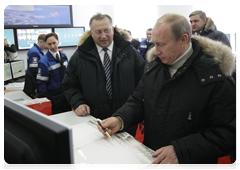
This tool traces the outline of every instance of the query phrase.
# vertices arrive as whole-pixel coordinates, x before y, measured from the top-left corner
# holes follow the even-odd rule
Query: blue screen
[[[14,34],[13,29],[4,29],[4,39],[5,37],[8,42],[8,44],[15,44],[14,38]]]
[[[37,26],[46,25],[72,25],[71,18],[71,13],[70,6],[68,5],[10,5],[5,8],[4,13],[4,24],[5,26],[12,25],[39,25]]]
[[[83,33],[84,33],[85,29],[84,27],[80,28],[55,28],[54,31],[58,36],[59,40],[59,47],[64,46],[77,46],[79,38],[80,38]]]
[[[38,36],[41,34],[47,34],[52,32],[52,29],[50,28],[37,28],[35,29],[17,29],[17,37],[18,45],[18,49],[29,49],[35,44],[33,43],[37,43]]]

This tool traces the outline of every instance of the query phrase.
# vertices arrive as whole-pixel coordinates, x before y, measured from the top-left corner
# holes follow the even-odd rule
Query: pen
[[[109,134],[105,128],[104,129],[99,119],[97,119],[98,124],[100,125],[108,137],[112,140],[111,136]]]

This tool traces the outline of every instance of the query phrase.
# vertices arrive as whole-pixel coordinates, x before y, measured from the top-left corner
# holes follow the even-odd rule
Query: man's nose
[[[106,33],[102,32],[101,34],[101,38],[105,38],[106,37]]]
[[[160,49],[156,47],[154,53],[156,55],[161,55],[161,53],[162,53]]]

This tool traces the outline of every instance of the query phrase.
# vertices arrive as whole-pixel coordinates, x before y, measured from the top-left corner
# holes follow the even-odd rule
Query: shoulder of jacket
[[[210,17],[207,17],[207,21],[205,27],[205,28],[207,31],[212,30],[212,31],[216,30],[215,27],[215,25],[213,21]]]
[[[236,64],[234,60],[234,56],[230,47],[219,41],[215,41],[210,39],[210,38],[205,37],[196,35],[193,35],[192,38],[198,41],[198,42],[203,53],[204,54],[205,54],[212,58],[215,64],[217,64],[219,68],[223,75],[228,76],[232,74],[235,70],[236,66]]]

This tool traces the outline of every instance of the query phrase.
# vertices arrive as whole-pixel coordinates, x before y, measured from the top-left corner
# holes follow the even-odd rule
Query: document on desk
[[[73,127],[73,134],[74,156],[74,163],[79,164],[77,163],[86,164],[148,164],[152,163],[154,159],[151,154],[155,152],[138,141],[132,136],[126,132],[124,132],[112,135],[112,140],[108,138],[106,140],[97,128],[97,122],[93,121],[87,121],[89,122],[82,123],[77,126]]]

